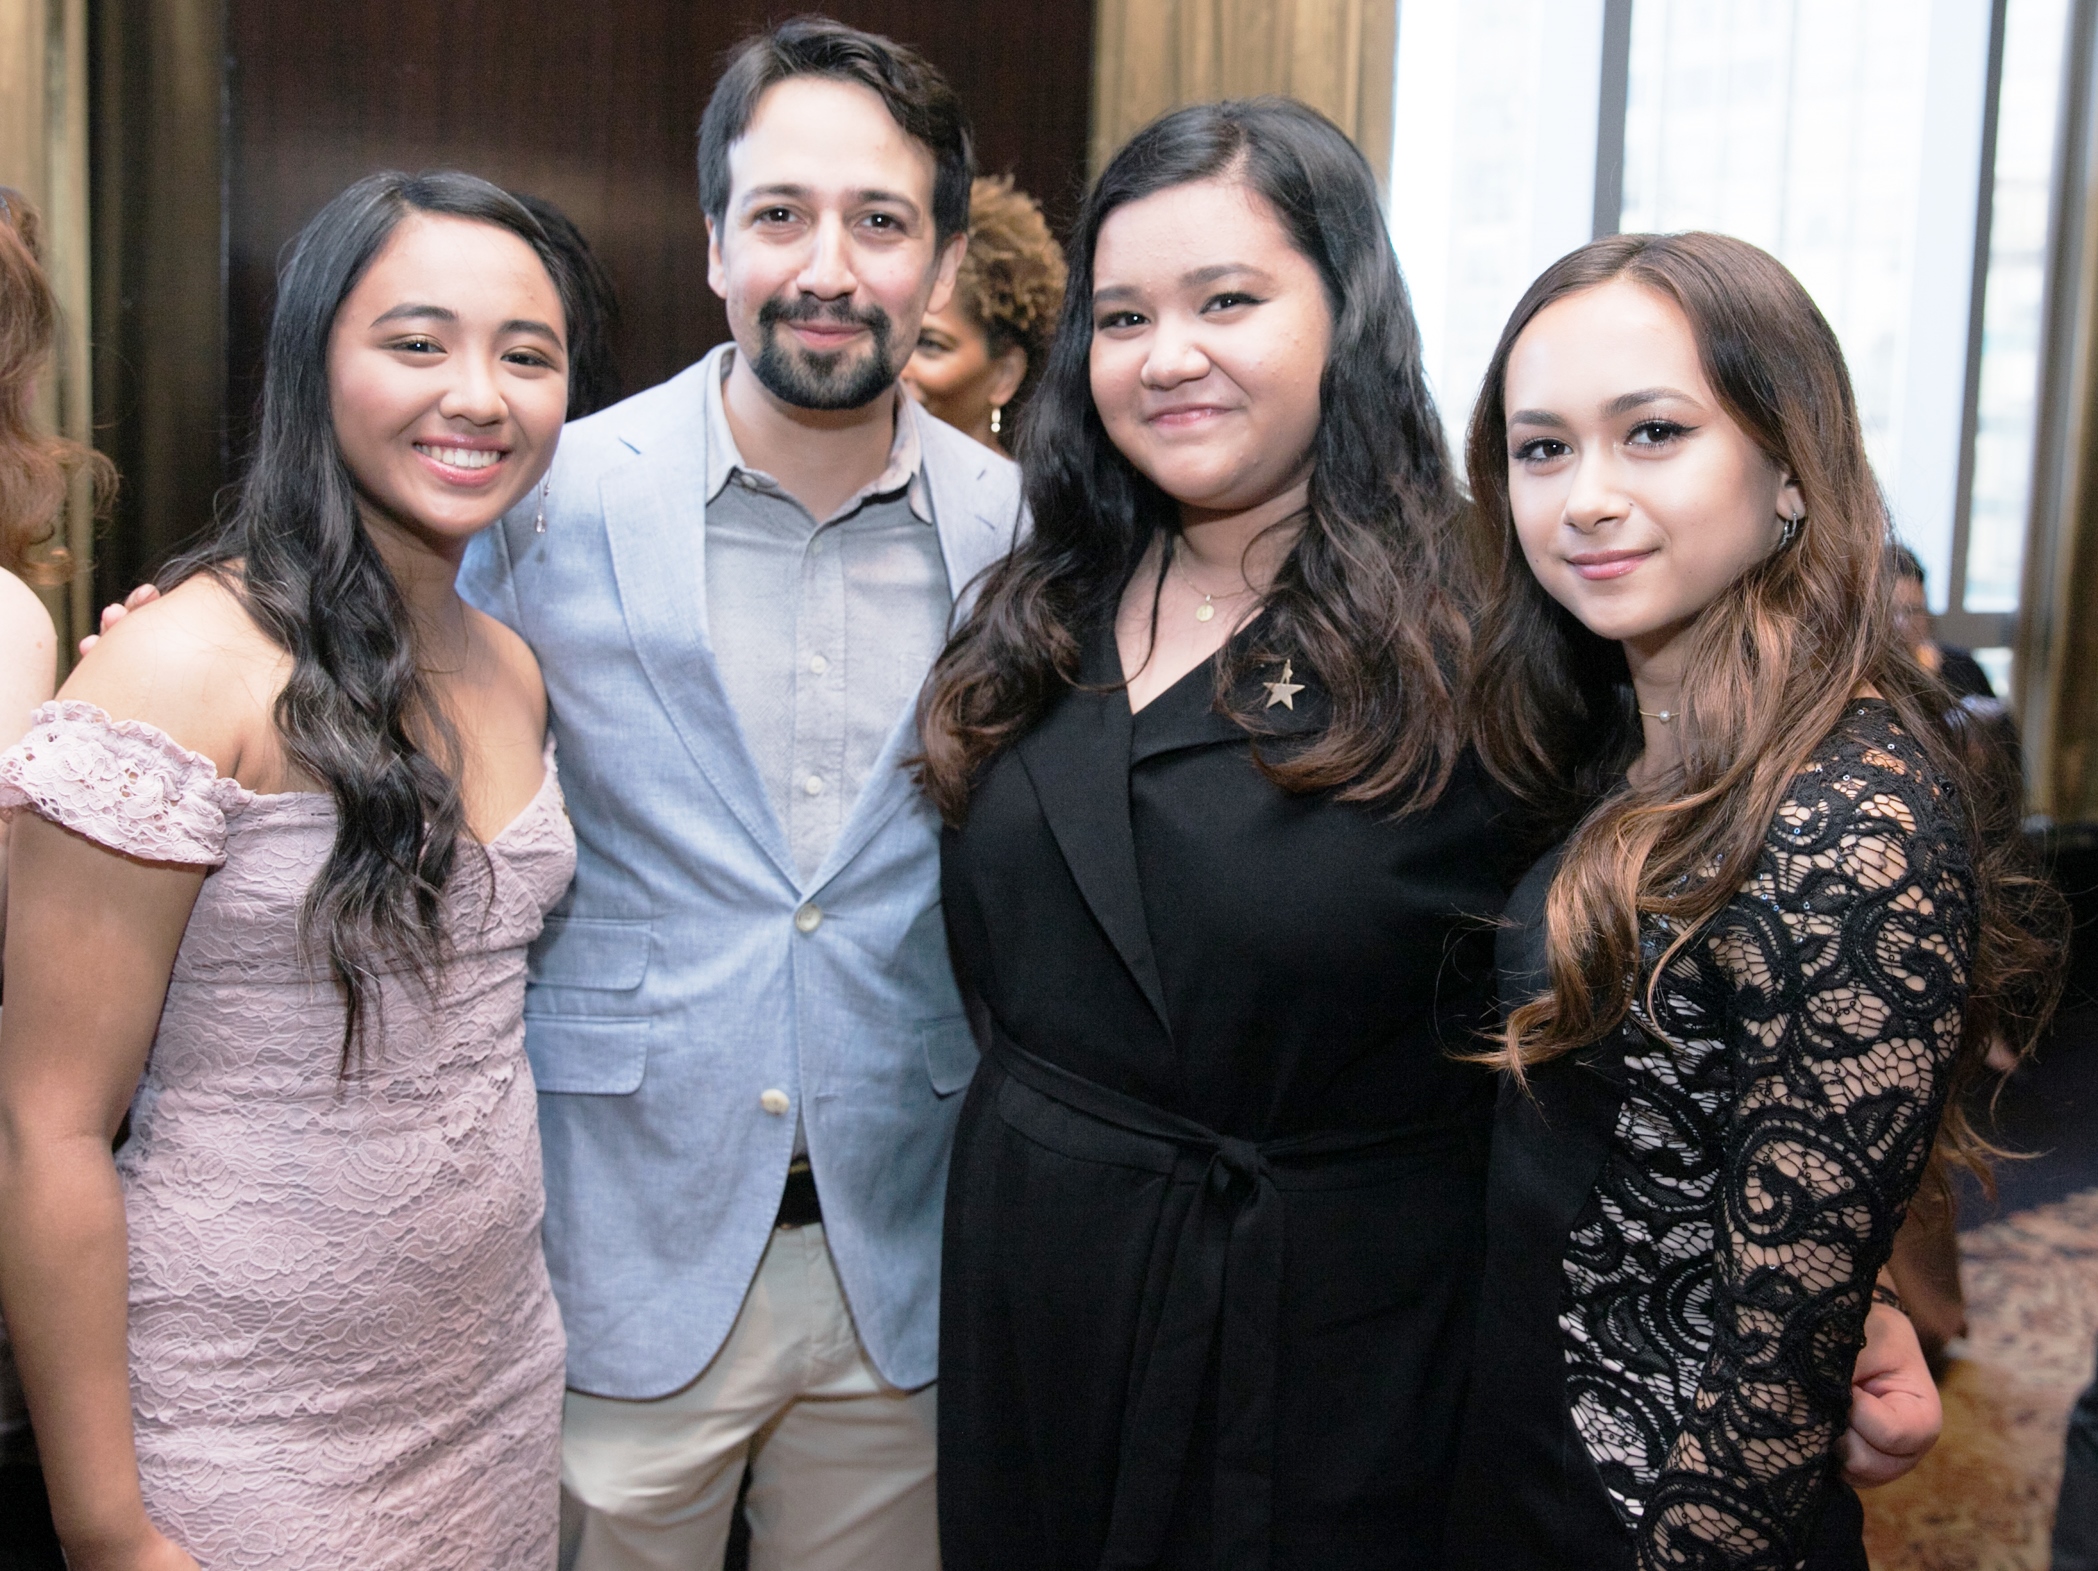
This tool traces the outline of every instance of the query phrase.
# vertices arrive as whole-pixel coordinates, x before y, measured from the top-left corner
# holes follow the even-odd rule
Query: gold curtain
[[[2061,158],[2054,195],[2057,214],[2049,241],[2047,305],[2042,333],[2038,424],[2015,674],[2016,709],[2024,743],[2029,808],[2060,823],[2098,823],[2098,0],[2074,0],[2065,68]]]
[[[1332,118],[1367,156],[1381,184],[1388,174],[1397,0],[1099,0],[1096,16],[1095,89],[1090,163],[1094,173],[1129,135],[1164,111],[1191,103],[1270,93],[1294,96]]]

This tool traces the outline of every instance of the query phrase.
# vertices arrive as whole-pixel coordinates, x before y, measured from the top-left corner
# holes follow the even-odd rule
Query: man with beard
[[[526,1018],[546,1158],[546,1253],[569,1336],[563,1484],[582,1512],[576,1565],[588,1571],[718,1568],[746,1463],[755,1563],[812,1570],[936,1566],[933,1391],[942,1199],[954,1118],[977,1058],[947,958],[939,898],[937,819],[909,781],[916,693],[972,580],[1009,547],[1020,509],[1015,468],[898,395],[923,314],[947,300],[965,242],[973,154],[959,101],[929,64],[885,39],[806,17],[747,41],[732,58],[702,118],[699,161],[711,285],[726,301],[733,340],[669,382],[568,428],[546,490],[473,545],[461,586],[530,641],[546,674],[560,773],[581,850],[576,883],[533,952]]]

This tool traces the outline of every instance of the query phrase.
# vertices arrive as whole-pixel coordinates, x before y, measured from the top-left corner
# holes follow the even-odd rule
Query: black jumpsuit
[[[1448,1056],[1475,1047],[1490,1007],[1492,922],[1506,896],[1491,803],[1468,763],[1436,806],[1403,818],[1322,795],[1289,796],[1257,771],[1248,734],[1214,707],[1214,668],[1202,666],[1132,717],[1108,628],[1087,639],[1083,680],[985,773],[965,824],[945,842],[943,889],[959,972],[988,1013],[993,1046],[967,1096],[951,1171],[945,1242],[940,1379],[940,1510],[947,1571],[1091,1571],[1100,1566],[1424,1567],[1436,1564],[1473,1326],[1492,1086],[1487,1073]],[[1329,711],[1315,674],[1296,661],[1289,703],[1260,708],[1282,749],[1322,725]],[[1245,692],[1259,706],[1281,660],[1258,666]]]

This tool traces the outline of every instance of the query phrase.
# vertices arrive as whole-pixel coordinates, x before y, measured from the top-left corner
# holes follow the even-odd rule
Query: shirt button
[[[811,656],[809,663],[809,668],[812,673],[819,675],[824,674],[828,668],[828,661],[820,652]]]
[[[765,1112],[776,1116],[785,1114],[790,1106],[790,1099],[784,1091],[776,1088],[769,1088],[762,1092],[759,1099],[760,1106]]]
[[[824,783],[821,776],[812,774],[805,779],[804,786],[805,793],[812,797],[821,795],[824,788]]]
[[[816,904],[810,903],[802,906],[795,913],[793,920],[796,929],[804,934],[813,934],[822,923],[824,914]]]

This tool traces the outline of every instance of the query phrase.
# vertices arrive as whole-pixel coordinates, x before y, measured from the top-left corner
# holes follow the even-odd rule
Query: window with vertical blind
[[[1454,436],[1459,433],[1501,324],[1533,277],[1550,261],[1601,232],[1714,229],[1768,248],[1800,277],[1841,338],[1857,389],[1868,446],[1901,535],[1924,562],[1944,637],[1972,647],[2005,689],[2027,529],[2052,178],[2069,0],[1401,0],[1395,78],[1390,226],[1421,320],[1430,376]]]

